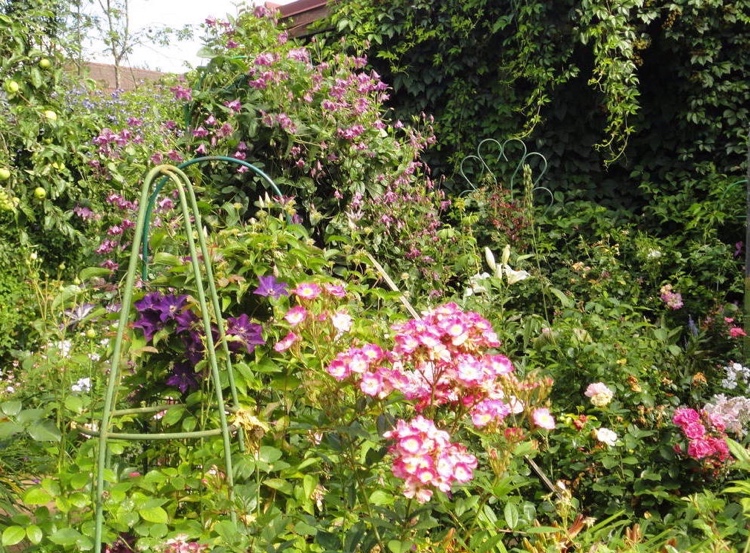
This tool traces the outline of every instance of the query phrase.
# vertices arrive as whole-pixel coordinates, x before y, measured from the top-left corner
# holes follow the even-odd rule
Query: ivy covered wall
[[[743,177],[746,157],[750,102],[750,0],[725,1],[719,0],[537,0],[502,2],[494,0],[392,0],[341,0],[333,5],[334,36],[327,40],[329,47],[341,47],[337,37],[346,36],[345,46],[366,53],[372,65],[393,88],[390,103],[399,119],[425,111],[435,116],[438,141],[429,160],[437,172],[447,176],[446,186],[461,187],[456,175],[460,162],[482,138],[522,137],[550,160],[550,186],[559,191],[637,209],[645,208],[664,194],[681,195],[689,182],[689,203]]]

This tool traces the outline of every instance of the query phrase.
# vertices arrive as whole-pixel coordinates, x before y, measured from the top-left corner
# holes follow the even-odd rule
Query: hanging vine
[[[429,162],[442,172],[453,174],[478,137],[503,139],[515,136],[536,141],[536,148],[553,148],[557,156],[550,156],[551,172],[560,172],[560,179],[593,190],[636,190],[641,183],[623,186],[603,184],[605,171],[620,170],[619,179],[630,179],[635,164],[643,175],[657,174],[671,182],[685,182],[684,163],[707,163],[725,173],[742,166],[750,97],[750,0],[516,0],[506,3],[484,0],[406,1],[342,0],[332,5],[337,48],[342,42],[367,53],[371,64],[393,88],[391,102],[395,116],[405,118],[423,111],[435,115],[438,143]],[[580,183],[585,171],[592,183]]]

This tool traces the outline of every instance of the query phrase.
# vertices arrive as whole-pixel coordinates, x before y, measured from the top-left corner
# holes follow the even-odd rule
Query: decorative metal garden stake
[[[98,431],[90,433],[98,437],[99,445],[96,475],[96,518],[94,551],[99,553],[102,547],[105,492],[104,473],[109,460],[109,441],[114,440],[130,440],[137,441],[200,438],[222,435],[223,449],[229,499],[233,498],[233,475],[231,453],[231,428],[227,420],[227,411],[237,411],[239,407],[223,320],[210,262],[211,257],[206,246],[199,208],[192,185],[181,168],[202,161],[228,161],[245,165],[243,161],[222,157],[192,159],[178,167],[161,165],[151,170],[146,177],[142,188],[137,219],[123,294],[118,329],[114,345],[103,410]],[[156,196],[167,181],[173,182],[178,193],[202,317],[206,342],[206,353],[212,379],[220,427],[187,432],[161,433],[121,433],[112,430],[116,418],[121,416],[158,412],[170,406],[164,405],[119,410],[115,408],[117,395],[120,384],[120,368],[125,333],[128,327],[137,267],[142,246],[144,267],[148,258],[148,222]],[[232,407],[225,406],[220,380],[220,375],[211,328],[212,324],[211,314],[218,330],[219,342],[223,348],[227,374],[232,397]],[[254,167],[249,167],[266,179],[280,196],[278,189],[268,177]],[[210,298],[210,309],[207,301],[203,278],[207,281]],[[151,186],[158,179],[162,179],[152,193]],[[200,245],[200,257],[196,248],[195,235]],[[236,522],[236,514],[233,510],[230,517]],[[192,220],[198,232],[194,233]],[[240,451],[244,447],[240,441]],[[201,259],[204,267],[201,272]],[[144,279],[147,274],[144,268]]]
[[[479,142],[475,154],[468,155],[461,161],[459,173],[470,186],[459,194],[463,196],[477,190],[484,184],[480,180],[486,180],[485,184],[490,184],[497,188],[506,188],[513,199],[516,178],[520,173],[523,177],[524,168],[528,165],[535,165],[538,174],[531,184],[531,193],[542,192],[548,195],[549,199],[547,210],[554,202],[554,195],[548,188],[539,185],[547,170],[548,163],[545,157],[539,152],[529,152],[526,145],[522,140],[515,138],[508,139],[502,143],[489,137]],[[506,183],[501,183],[491,167],[490,162],[495,165],[499,162],[504,162],[512,164],[516,156],[518,160],[512,173]],[[468,166],[473,164],[478,171],[476,175],[467,173]],[[491,152],[486,150],[492,147],[496,150],[495,160],[491,159]]]

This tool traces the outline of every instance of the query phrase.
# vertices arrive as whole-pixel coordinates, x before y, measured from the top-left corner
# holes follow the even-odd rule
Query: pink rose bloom
[[[690,441],[687,452],[690,457],[694,459],[699,460],[714,454],[714,448],[711,442],[705,439],[699,439]]]
[[[299,339],[299,336],[293,333],[294,332],[289,332],[281,341],[277,342],[274,346],[274,350],[277,352],[282,352],[290,348],[293,343]]]
[[[738,327],[731,327],[729,330],[729,336],[732,338],[737,338],[746,336],[745,332],[742,328]]]
[[[683,428],[692,423],[699,422],[700,420],[700,415],[695,409],[684,407],[676,409],[673,418],[673,423],[682,428]]]
[[[729,458],[730,454],[727,443],[724,439],[716,437],[712,437],[708,439],[708,440],[713,449],[713,454],[717,456],[720,461],[724,461]]]
[[[699,422],[692,422],[682,427],[683,432],[688,439],[693,440],[699,439],[704,437],[706,433],[705,427]]]
[[[330,363],[326,369],[329,374],[334,378],[339,381],[343,380],[349,376],[351,372],[347,363],[343,359],[337,358]]]
[[[334,297],[339,298],[346,298],[346,289],[341,285],[334,284],[328,283],[324,283],[323,287],[328,294]]]
[[[383,390],[383,381],[381,375],[376,372],[367,372],[362,374],[362,377],[360,383],[360,390],[367,395],[372,396],[379,396]]]
[[[532,414],[532,419],[535,425],[539,427],[544,429],[551,430],[555,428],[555,421],[548,408],[536,408]]]
[[[285,320],[292,326],[295,326],[303,322],[307,315],[307,311],[304,307],[300,306],[296,306],[291,308],[290,308],[284,316]]]
[[[297,286],[293,291],[293,293],[302,299],[308,300],[312,300],[316,298],[320,295],[321,291],[321,287],[315,283],[310,282],[308,283],[302,283]]]

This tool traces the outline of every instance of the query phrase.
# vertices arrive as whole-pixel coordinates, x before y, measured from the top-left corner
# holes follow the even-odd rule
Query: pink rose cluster
[[[164,553],[204,553],[209,551],[210,549],[209,545],[188,541],[188,537],[184,535],[180,535],[166,541],[160,551]]]
[[[473,476],[473,471],[477,466],[477,458],[466,451],[465,446],[451,442],[449,434],[435,426],[434,422],[419,415],[411,421],[398,420],[395,428],[383,436],[394,441],[389,451],[394,457],[392,472],[395,476],[404,480],[402,491],[406,497],[415,498],[421,503],[427,502],[432,496],[434,488],[449,493],[454,482],[463,483],[470,481]]]
[[[447,433],[436,428],[435,423],[422,416],[426,409],[445,406],[459,414],[468,414],[474,426],[479,428],[502,423],[508,415],[521,413],[528,408],[514,393],[528,397],[541,385],[532,379],[520,380],[515,376],[513,364],[505,355],[490,352],[501,344],[489,322],[476,313],[463,311],[456,303],[449,303],[423,313],[422,318],[396,323],[391,328],[394,338],[393,346],[389,351],[375,344],[353,347],[339,354],[325,369],[337,381],[349,381],[364,394],[381,399],[396,391],[413,403],[418,416],[410,422],[399,420],[395,429],[383,434],[395,442],[390,450],[394,457],[393,474],[404,481],[404,494],[423,502],[429,500],[434,490],[449,491],[452,484],[466,482],[472,478],[476,460],[462,445],[451,443]],[[530,419],[534,426],[548,430],[555,429],[555,419],[546,407],[533,408]]]
[[[696,460],[721,463],[729,459],[729,450],[726,442],[723,424],[718,417],[712,417],[705,411],[699,412],[693,408],[681,407],[676,409],[672,420],[681,430],[688,443],[686,455]],[[682,447],[678,444],[674,447],[678,454],[684,454]]]
[[[467,410],[475,426],[483,427],[493,422],[499,423],[512,412],[518,413],[524,410],[520,400],[508,396],[505,391],[510,385],[534,386],[531,382],[519,383],[512,374],[515,368],[506,356],[485,351],[498,346],[499,341],[489,322],[475,312],[464,312],[456,303],[449,303],[424,313],[422,319],[413,319],[393,325],[394,345],[388,352],[373,344],[352,348],[339,354],[327,367],[328,373],[340,382],[351,377],[363,393],[383,399],[395,390],[414,403],[417,412],[423,412],[426,407],[448,405]],[[553,429],[554,423],[547,417],[538,416],[531,419],[545,422],[540,427]]]
[[[742,327],[736,325],[734,319],[729,317],[725,317],[724,321],[728,326],[728,331],[729,337],[734,339],[746,336],[746,333]]]

